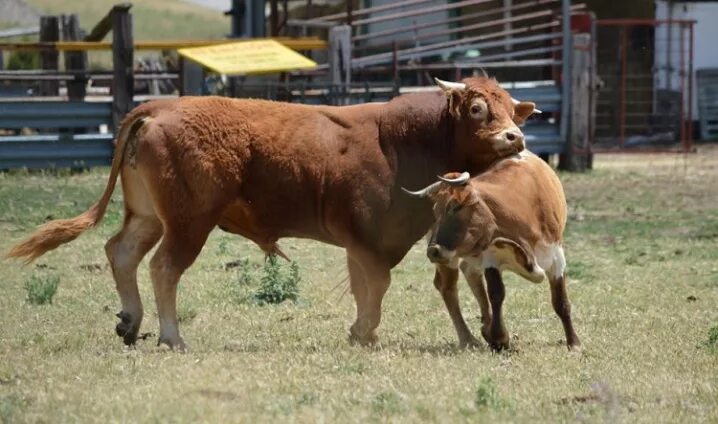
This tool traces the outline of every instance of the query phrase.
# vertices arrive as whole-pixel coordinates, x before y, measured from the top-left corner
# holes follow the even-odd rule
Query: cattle
[[[432,262],[452,269],[461,268],[465,275],[480,306],[482,315],[482,335],[494,349],[499,350],[509,347],[509,336],[503,323],[502,306],[505,294],[501,271],[509,270],[536,284],[548,278],[553,307],[562,322],[569,350],[578,351],[582,347],[572,325],[571,309],[566,290],[566,264],[563,247],[563,234],[566,222],[567,206],[561,183],[552,168],[532,153],[525,151],[513,157],[501,160],[484,173],[470,179],[469,172],[445,174],[440,180],[421,190],[409,193],[414,196],[432,200],[436,222],[431,232],[426,254]],[[465,322],[457,305],[449,311],[454,322]],[[459,324],[456,330],[460,332],[467,326]],[[469,340],[474,337],[469,333],[463,338]]]
[[[397,265],[414,243],[426,233],[434,220],[429,205],[404,195],[399,187],[427,185],[439,174],[458,169],[480,172],[500,158],[524,150],[524,137],[518,126],[534,112],[534,103],[516,101],[491,78],[472,78],[459,83],[439,82],[441,90],[399,96],[388,102],[337,107],[303,105],[252,99],[234,99],[218,97],[184,97],[143,103],[128,113],[120,126],[107,187],[98,202],[76,218],[47,222],[24,241],[13,247],[6,256],[31,260],[95,227],[102,219],[119,175],[124,197],[124,222],[121,230],[105,246],[122,306],[116,331],[128,346],[135,343],[144,313],[136,278],[138,264],[150,249],[160,242],[149,265],[160,324],[159,342],[179,350],[186,349],[176,321],[176,290],[181,275],[195,260],[214,226],[250,239],[268,253],[282,253],[276,242],[283,237],[309,238],[345,248],[351,289],[358,313],[350,329],[350,341],[366,345],[376,344],[382,300],[390,282],[390,270]]]

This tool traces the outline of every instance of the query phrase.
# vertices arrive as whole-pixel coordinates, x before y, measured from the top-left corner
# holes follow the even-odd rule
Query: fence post
[[[59,41],[60,31],[60,23],[57,16],[40,16],[40,23],[39,40],[42,42],[54,42]],[[58,71],[58,54],[57,50],[42,50],[40,55],[41,69],[47,70]],[[41,96],[57,96],[59,93],[59,81],[41,81],[39,85],[39,91]]]
[[[179,61],[180,65],[180,85],[179,90],[181,96],[190,95],[202,95],[204,78],[204,71],[203,67],[191,60],[181,56]]]
[[[336,105],[348,104],[348,91],[351,80],[351,27],[348,25],[340,25],[331,28],[329,34],[329,70],[332,86],[336,88],[338,93]]]
[[[116,131],[124,115],[131,110],[133,106],[134,85],[133,58],[132,15],[128,12],[132,5],[126,4],[114,6],[110,13],[111,18],[113,37],[112,47],[113,53],[113,81],[112,85],[113,95],[112,114],[113,112],[113,123]]]
[[[571,171],[585,171],[589,165],[590,149],[590,142],[593,136],[592,131],[595,127],[594,123],[595,117],[593,103],[597,97],[592,93],[592,85],[594,68],[592,59],[594,44],[590,34],[586,33],[573,34],[572,69],[570,77],[571,90],[570,113],[565,119],[570,119],[566,150],[560,157],[558,168]]]
[[[67,93],[70,101],[83,101],[86,94],[86,87],[88,79],[87,74],[83,72],[77,72],[72,80],[67,82]],[[63,40],[74,41],[80,40],[83,38],[78,19],[76,14],[62,16],[63,23],[62,28]],[[64,52],[65,68],[69,71],[86,71],[87,67],[87,53],[78,51],[72,52]]]

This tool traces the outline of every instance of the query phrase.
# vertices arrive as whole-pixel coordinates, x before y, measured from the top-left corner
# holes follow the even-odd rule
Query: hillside
[[[135,39],[181,39],[222,38],[230,31],[229,19],[220,12],[188,3],[178,0],[134,0],[132,9],[134,32]],[[27,3],[42,13],[50,14],[77,13],[82,27],[89,31],[99,19],[105,15],[118,0],[26,0]]]

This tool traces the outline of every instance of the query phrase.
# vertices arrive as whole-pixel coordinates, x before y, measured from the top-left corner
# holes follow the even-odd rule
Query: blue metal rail
[[[18,168],[41,169],[69,167],[74,168],[83,168],[110,164],[113,148],[113,134],[99,132],[99,127],[103,125],[112,128],[111,102],[77,102],[33,101],[29,100],[18,102],[0,102],[0,128],[15,130],[26,128],[53,131],[49,133],[26,135],[10,135],[0,136],[0,169],[13,169]]]

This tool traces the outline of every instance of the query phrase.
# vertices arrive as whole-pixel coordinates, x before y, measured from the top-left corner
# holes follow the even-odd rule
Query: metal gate
[[[593,146],[593,152],[609,151],[642,152],[650,151],[681,152],[691,151],[692,146],[692,120],[693,26],[696,21],[682,20],[617,19],[617,20],[597,20],[597,38],[598,74],[603,86],[598,95],[596,122],[596,135]]]

